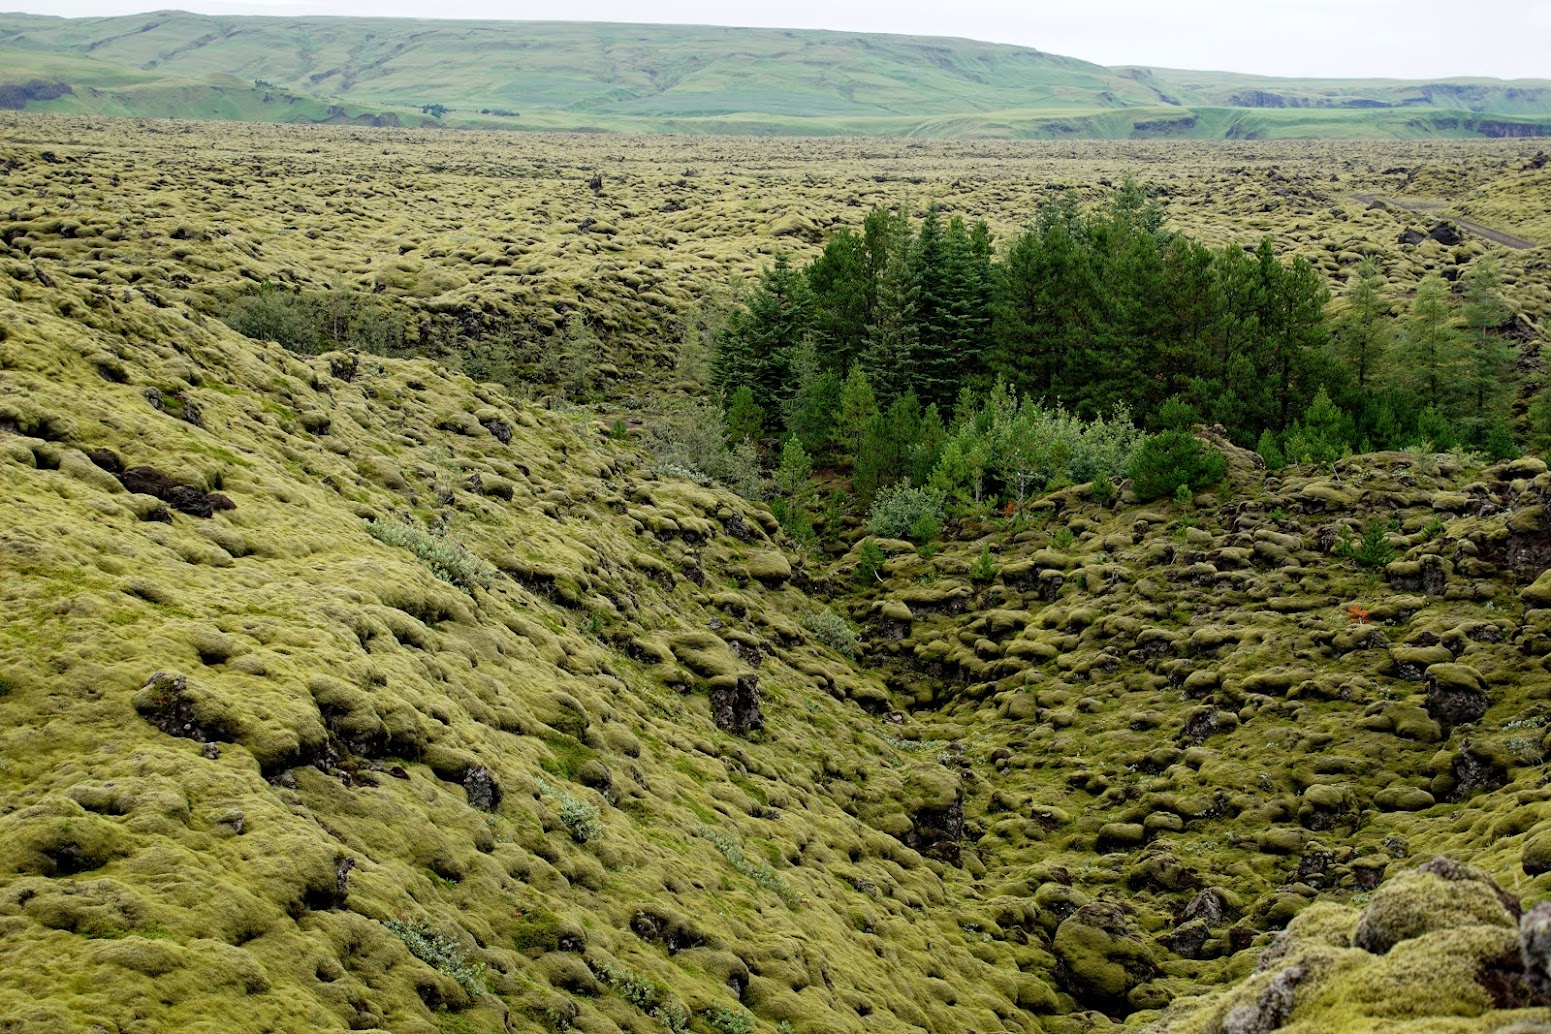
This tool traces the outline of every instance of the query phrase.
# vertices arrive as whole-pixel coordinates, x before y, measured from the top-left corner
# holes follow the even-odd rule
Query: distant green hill
[[[1226,73],[1107,67],[1022,47],[955,39],[822,31],[550,22],[437,21],[424,19],[224,17],[160,12],[122,17],[70,19],[20,14],[0,15],[0,108],[99,114],[282,121],[337,121],[518,129],[1018,137],[1220,137],[1551,136],[1551,80],[1457,80],[1434,82],[1275,79]]]

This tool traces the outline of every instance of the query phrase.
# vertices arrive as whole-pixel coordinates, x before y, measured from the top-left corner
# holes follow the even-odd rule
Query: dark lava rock
[[[1445,727],[1474,723],[1483,717],[1490,704],[1484,680],[1477,670],[1465,664],[1446,663],[1430,665],[1426,670],[1427,691],[1426,696],[1426,709],[1431,717]]]
[[[509,444],[513,436],[512,429],[507,422],[499,418],[491,418],[483,423],[487,431],[502,444]]]
[[[1191,920],[1180,925],[1173,931],[1159,939],[1162,944],[1181,958],[1199,960],[1205,957],[1204,945],[1211,935],[1207,924],[1200,920]]]
[[[488,769],[482,766],[473,766],[466,770],[462,781],[466,792],[468,802],[472,807],[489,812],[494,811],[499,805],[503,796],[500,786]]]
[[[662,944],[670,955],[689,949],[703,946],[708,942],[703,933],[696,929],[688,918],[657,906],[647,906],[637,911],[630,921],[631,931],[643,940]]]
[[[1462,243],[1463,239],[1457,227],[1450,223],[1440,223],[1428,231],[1427,237],[1446,246],[1454,246]]]
[[[141,716],[164,733],[205,743],[217,740],[232,740],[230,732],[216,723],[202,719],[189,695],[186,677],[158,671],[151,676],[134,698],[134,707]]]
[[[740,733],[764,728],[761,704],[761,695],[758,675],[744,674],[728,680],[718,679],[711,689],[710,698],[713,719],[719,728],[727,732]]]
[[[148,495],[159,499],[178,511],[202,518],[210,518],[214,512],[235,509],[235,504],[223,494],[206,492],[194,486],[181,483],[153,467],[139,466],[126,469],[116,475],[126,490],[133,493]]]
[[[1293,1008],[1295,990],[1306,974],[1303,966],[1291,966],[1279,972],[1253,1002],[1241,1004],[1232,1009],[1222,1021],[1222,1034],[1269,1034],[1280,1029],[1289,1017]]]
[[[1186,906],[1181,915],[1184,921],[1200,920],[1211,928],[1221,927],[1233,918],[1234,911],[1225,892],[1218,888],[1210,887],[1200,891]]]
[[[1551,902],[1540,902],[1521,918],[1519,926],[1521,959],[1526,983],[1531,991],[1542,1003],[1551,999]]]
[[[1456,803],[1482,792],[1498,789],[1507,784],[1507,775],[1503,768],[1494,760],[1477,752],[1467,741],[1453,759],[1451,786],[1439,786],[1435,780],[1435,792],[1444,788],[1443,799]]]

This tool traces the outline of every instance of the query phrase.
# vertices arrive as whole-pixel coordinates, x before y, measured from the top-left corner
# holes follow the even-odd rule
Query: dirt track
[[[1519,250],[1525,250],[1539,247],[1537,243],[1482,225],[1471,220],[1450,215],[1449,219],[1464,230],[1507,247]],[[1354,199],[1367,203],[1381,202],[1392,207],[1419,213],[1443,211],[1447,206],[1443,201],[1402,200],[1370,193],[1359,193],[1352,195]]]

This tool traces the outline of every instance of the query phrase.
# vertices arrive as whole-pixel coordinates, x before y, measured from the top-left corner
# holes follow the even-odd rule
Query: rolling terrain
[[[1419,216],[1354,194],[1439,202],[1530,239],[1546,232],[1545,165],[1525,141],[1436,145],[1108,143],[1038,147],[997,143],[678,141],[285,127],[7,115],[0,143],[0,905],[0,1018],[21,1031],[759,1032],[1536,1031],[1551,1023],[1545,901],[1550,896],[1551,472],[1534,456],[1499,463],[1422,449],[1271,471],[1201,427],[1229,460],[1221,485],[1153,503],[1081,484],[951,524],[931,550],[884,538],[876,573],[864,565],[862,514],[836,512],[820,548],[790,542],[767,506],[670,469],[640,447],[659,392],[698,390],[684,364],[704,311],[783,249],[811,255],[826,231],[896,198],[996,218],[999,234],[1068,190],[1094,201],[1132,169],[1165,201],[1169,222],[1217,244],[1265,234],[1339,283],[1368,254],[1397,289],[1493,252],[1526,328],[1521,375],[1539,380],[1546,249],[1397,239]],[[265,291],[372,298],[399,321],[392,349],[300,354],[237,334],[217,317]],[[544,363],[579,312],[601,337],[594,396],[557,393]]]
[[[472,22],[417,19],[219,17],[164,11],[112,18],[66,19],[20,14],[0,15],[0,103],[27,110],[139,116],[529,129],[693,133],[1045,138],[1503,137],[1551,134],[1551,82],[1470,79],[1424,82],[1271,79],[1247,75],[1101,66],[1028,48],[955,39],[814,31],[547,22]]]

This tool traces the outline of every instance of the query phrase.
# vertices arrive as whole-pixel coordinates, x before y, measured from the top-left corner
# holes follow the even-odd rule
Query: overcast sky
[[[794,0],[755,4],[724,0],[662,0],[649,4],[619,0],[442,0],[191,0],[180,3],[140,0],[23,0],[19,10],[69,16],[130,13],[166,7],[225,14],[358,14],[525,20],[584,20],[815,28],[955,36],[1017,44],[1106,64],[1132,64],[1294,76],[1436,78],[1450,76],[1551,79],[1551,0],[1102,0],[1098,2],[1018,0]],[[14,9],[15,0],[0,0],[0,6]]]

